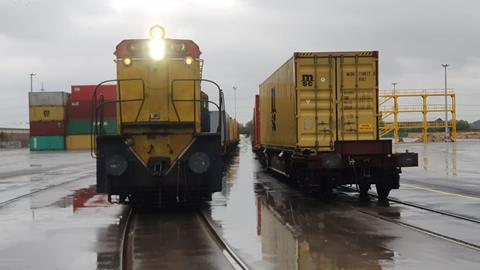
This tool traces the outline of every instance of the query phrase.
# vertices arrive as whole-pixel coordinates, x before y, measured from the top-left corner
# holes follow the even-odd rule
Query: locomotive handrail
[[[94,139],[94,135],[98,135],[103,129],[103,109],[105,104],[118,103],[119,105],[120,123],[122,123],[122,108],[121,104],[124,102],[141,102],[140,106],[135,119],[135,122],[137,122],[144,105],[145,97],[145,83],[143,79],[139,78],[133,78],[129,79],[119,79],[107,80],[100,83],[95,87],[93,94],[92,103],[93,103],[91,117],[92,124],[91,127],[91,156],[96,159],[96,144]],[[121,100],[120,83],[128,81],[140,81],[142,85],[142,98],[136,99]],[[96,96],[98,88],[103,85],[111,82],[116,82],[119,90],[118,93],[118,99],[110,101],[104,101],[104,97],[102,94],[100,97],[100,102],[97,106],[97,98]],[[100,115],[100,124],[98,121]]]
[[[196,89],[196,82],[207,82],[212,84],[217,87],[219,95],[219,104],[214,103],[210,101],[207,102],[215,104],[219,111],[219,128],[221,125],[223,116],[222,113],[224,111],[223,98],[223,92],[219,85],[215,82],[211,80],[205,79],[174,79],[171,82],[170,90],[171,88],[171,99],[174,111],[177,117],[177,121],[181,123],[181,121],[175,102],[192,102],[194,107],[194,113],[193,111],[194,119],[194,125],[195,125],[193,133],[196,134],[196,103],[202,101],[201,99],[199,100],[195,99]],[[195,98],[190,100],[186,99],[175,99],[174,97],[175,89],[174,85],[179,82],[194,82],[193,92],[193,96]],[[218,133],[218,128],[217,131]]]

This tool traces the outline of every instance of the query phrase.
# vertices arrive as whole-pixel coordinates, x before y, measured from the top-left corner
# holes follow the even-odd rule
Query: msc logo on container
[[[302,75],[302,82],[303,86],[313,86],[313,84],[314,78],[313,80],[313,75],[309,74],[306,74]]]

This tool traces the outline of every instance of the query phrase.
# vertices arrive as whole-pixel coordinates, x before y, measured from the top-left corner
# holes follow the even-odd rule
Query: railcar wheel
[[[370,201],[370,197],[368,192],[370,189],[370,184],[360,184],[359,187],[360,191],[359,200],[362,202],[368,202]]]
[[[390,186],[389,186],[385,184],[376,184],[377,193],[379,201],[382,202],[386,202],[388,197],[391,190]]]

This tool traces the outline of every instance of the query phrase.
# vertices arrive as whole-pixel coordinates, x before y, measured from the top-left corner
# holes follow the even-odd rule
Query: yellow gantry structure
[[[428,130],[432,128],[445,128],[445,122],[433,121],[428,121],[428,113],[448,112],[452,113],[450,119],[447,124],[451,131],[451,140],[456,141],[456,98],[454,90],[448,89],[447,91],[438,89],[432,89],[418,90],[415,89],[411,90],[384,90],[379,92],[379,110],[381,115],[380,128],[380,136],[382,137],[393,131],[395,144],[399,142],[399,129],[423,129],[423,142],[428,143]],[[399,122],[398,115],[405,112],[413,113],[417,112],[422,114],[422,121],[414,122]],[[428,97],[446,97],[451,99],[447,106],[443,105],[435,105],[429,104]],[[422,104],[412,105],[399,105],[400,98],[416,98],[421,99]],[[385,121],[392,116],[394,121]],[[391,105],[393,100],[393,106]]]

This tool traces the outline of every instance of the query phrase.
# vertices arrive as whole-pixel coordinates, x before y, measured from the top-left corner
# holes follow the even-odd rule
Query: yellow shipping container
[[[29,113],[30,121],[64,121],[65,119],[65,107],[61,106],[31,106],[29,109]]]
[[[70,136],[66,136],[66,149],[69,150],[90,150],[91,148],[91,142],[92,138],[91,135],[68,135]]]
[[[378,52],[374,51],[360,52],[295,53],[291,58],[260,85],[261,135],[262,144],[266,146],[296,149],[309,149],[319,151],[334,151],[334,141],[378,140]]]

